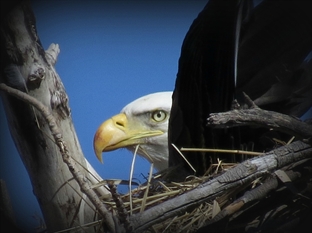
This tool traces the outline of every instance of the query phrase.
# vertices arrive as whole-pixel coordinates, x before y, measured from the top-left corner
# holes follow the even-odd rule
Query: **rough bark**
[[[90,183],[85,179],[86,177],[81,173],[82,169],[77,168],[76,162],[73,156],[69,152],[67,148],[67,143],[63,139],[63,134],[61,129],[59,128],[53,115],[46,106],[36,99],[27,94],[13,88],[11,88],[1,83],[0,85],[0,89],[13,96],[24,101],[39,110],[43,117],[45,119],[53,137],[54,142],[58,147],[62,157],[63,161],[67,166],[73,176],[74,179],[78,184],[81,190],[87,197],[96,208],[102,217],[108,227],[109,231],[115,231],[115,228],[112,214],[108,211],[99,198],[96,192],[91,188]],[[92,215],[92,212],[88,213]]]
[[[274,129],[278,131],[282,132],[298,137],[299,139],[303,139],[307,142],[311,141],[312,133],[312,125],[306,122],[302,121],[298,118],[276,112],[264,110],[256,106],[252,102],[253,106],[248,109],[242,109],[219,113],[211,113],[208,119],[208,126],[219,128],[227,128],[231,127],[247,125],[252,126],[259,126]]]
[[[52,44],[47,51],[43,49],[36,31],[35,18],[28,1],[17,2],[12,1],[9,5],[2,4],[1,27],[1,74],[0,81],[8,86],[23,92],[36,99],[46,107],[55,121],[55,126],[61,130],[61,134],[66,144],[66,151],[70,156],[70,164],[79,170],[79,176],[86,184],[96,179],[84,169],[90,166],[86,161],[82,152],[72,121],[68,98],[64,87],[54,67],[59,51],[58,45]],[[51,132],[50,126],[41,112],[28,103],[22,101],[2,91],[1,95],[12,137],[31,180],[33,191],[37,199],[43,214],[48,231],[51,232],[77,226],[81,226],[95,220],[96,212],[94,207],[86,196],[73,176],[70,166],[64,163],[60,148]],[[94,232],[95,228],[87,228],[86,231]]]

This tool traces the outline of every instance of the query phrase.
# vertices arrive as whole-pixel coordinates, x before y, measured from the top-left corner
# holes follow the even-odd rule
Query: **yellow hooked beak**
[[[99,161],[103,163],[102,152],[107,151],[115,150],[116,149],[133,145],[141,144],[145,143],[147,137],[155,136],[163,134],[163,132],[159,130],[149,130],[141,124],[134,120],[128,120],[126,114],[123,113],[116,115],[102,123],[95,133],[94,140],[93,144],[95,153]]]

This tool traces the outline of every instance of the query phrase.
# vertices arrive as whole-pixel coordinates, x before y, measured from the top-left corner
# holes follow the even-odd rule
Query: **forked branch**
[[[307,143],[312,144],[312,125],[300,120],[299,118],[294,117],[276,112],[264,110],[258,107],[253,103],[249,109],[237,109],[226,112],[218,113],[211,113],[207,120],[207,126],[218,128],[227,128],[231,127],[247,125],[252,126],[250,125],[260,126],[268,128],[272,128],[278,131],[286,133],[297,137]]]

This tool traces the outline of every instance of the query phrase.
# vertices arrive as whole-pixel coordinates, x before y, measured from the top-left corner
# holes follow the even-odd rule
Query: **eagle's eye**
[[[152,119],[157,122],[160,122],[165,120],[167,116],[166,112],[162,110],[155,110],[157,111],[152,112]]]

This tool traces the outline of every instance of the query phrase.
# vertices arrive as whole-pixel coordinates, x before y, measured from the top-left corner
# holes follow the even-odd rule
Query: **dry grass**
[[[182,182],[164,182],[162,177],[167,174],[161,173],[154,176],[150,184],[144,184],[132,190],[131,192],[121,196],[120,197],[123,203],[123,207],[129,215],[138,213],[184,193],[195,188],[214,176],[236,165],[232,163],[223,163],[220,159],[217,163],[212,165],[205,175],[201,177],[189,176]],[[190,212],[185,212],[184,214],[170,218],[154,226],[146,232],[193,232],[200,228],[205,222],[217,214],[220,210],[217,200],[211,203],[203,203],[197,208]],[[111,210],[118,212],[116,204],[114,201],[105,201],[105,204],[110,207]],[[145,195],[147,191],[149,185],[148,195]],[[132,200],[132,205],[130,204],[130,200]]]
[[[122,211],[128,215],[140,213],[150,208],[191,190],[196,188],[201,184],[236,166],[239,163],[225,163],[221,160],[217,159],[216,163],[211,165],[205,174],[201,177],[191,176],[186,177],[184,181],[180,182],[166,182],[164,177],[166,177],[168,171],[161,172],[160,174],[151,175],[148,179],[150,181],[131,190],[131,192],[124,195],[120,195],[119,198],[122,204]],[[256,187],[261,185],[261,176],[245,186],[234,187],[233,190],[228,190],[213,200],[201,204],[196,208],[190,211],[174,217],[169,218],[160,223],[155,224],[144,232],[195,232],[206,224],[210,220],[214,218],[220,211],[233,202],[232,198],[238,193],[253,189]],[[112,200],[104,202],[112,212],[120,213],[120,205],[118,208],[116,202]],[[243,150],[244,158],[247,159],[260,154],[255,152],[247,153]],[[229,153],[241,153],[232,151]]]

